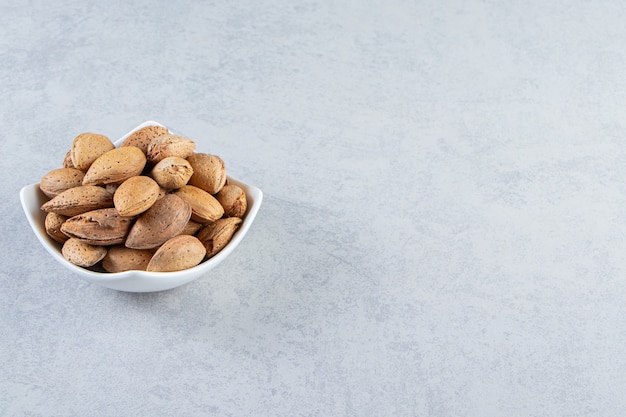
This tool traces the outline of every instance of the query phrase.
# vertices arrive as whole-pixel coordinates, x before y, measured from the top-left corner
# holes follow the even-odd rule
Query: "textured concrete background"
[[[0,206],[0,415],[5,416],[548,416],[626,416],[626,67],[626,5],[620,1],[283,1],[7,1],[0,2],[0,171],[4,176]],[[204,278],[169,292],[142,295],[116,292],[81,281],[51,259],[30,230],[19,205],[18,190],[59,165],[74,136],[88,130],[116,139],[145,120],[156,120],[193,138],[201,150],[222,156],[231,175],[262,188],[266,196],[255,224],[234,254]]]

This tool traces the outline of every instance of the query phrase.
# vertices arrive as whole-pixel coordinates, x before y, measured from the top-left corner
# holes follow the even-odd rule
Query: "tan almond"
[[[107,252],[106,248],[102,246],[97,246],[89,244],[74,238],[70,238],[63,244],[62,253],[65,259],[78,266],[85,267],[90,267],[94,265],[104,258]]]
[[[119,184],[131,177],[140,175],[146,164],[146,157],[140,149],[134,146],[128,146],[110,150],[100,156],[92,163],[83,180],[83,185],[94,185]]]
[[[193,170],[193,174],[189,180],[189,184],[202,189],[213,195],[220,191],[227,179],[225,165],[222,159],[218,156],[204,153],[195,153],[187,158]]]
[[[185,159],[176,156],[172,156],[163,159],[156,164],[151,171],[150,175],[159,185],[165,189],[177,189],[185,185],[186,185],[193,173],[193,170],[189,162]]]
[[[200,223],[205,223],[216,220],[222,217],[224,213],[224,209],[216,199],[209,193],[197,187],[190,185],[185,185],[174,192],[174,194],[180,197],[190,205],[192,212],[191,219]]]
[[[200,223],[196,222],[192,220],[189,220],[184,229],[182,230],[180,234],[194,235],[201,229],[203,225]]]
[[[75,168],[71,158],[71,150],[67,152],[64,158],[62,165],[63,168]]]
[[[70,237],[79,239],[84,242],[93,245],[114,245],[124,243],[128,234],[134,217],[125,216],[121,216],[115,208],[106,208],[91,211],[74,216],[65,221],[61,227],[61,231]]]
[[[207,224],[197,233],[197,237],[205,247],[207,253],[205,257],[210,258],[223,249],[229,242],[242,221],[239,217],[230,217],[228,218],[223,218]]]
[[[132,249],[121,245],[109,247],[106,255],[102,260],[102,265],[105,270],[112,273],[133,270],[146,270],[148,264],[153,255],[154,251],[148,250]]]
[[[166,127],[154,125],[155,126],[147,126],[140,129],[134,132],[127,137],[122,143],[120,147],[130,146],[134,146],[138,148],[147,156],[148,151],[148,147],[152,140],[160,136],[169,134],[169,131]]]
[[[50,198],[52,198],[64,191],[71,188],[82,185],[82,181],[85,174],[80,170],[73,168],[58,168],[60,169],[55,169],[45,174],[41,179],[39,187],[44,194]]]
[[[159,199],[145,212],[138,217],[131,229],[127,237],[125,244],[126,247],[137,249],[150,249],[155,248],[162,244],[169,239],[180,234],[189,220],[191,215],[191,206],[179,197],[173,194],[167,194]]]
[[[206,252],[204,245],[194,236],[186,235],[179,235],[168,240],[155,252],[147,267],[147,271],[154,272],[173,272],[188,269],[197,265],[204,259]]]
[[[86,172],[94,161],[103,154],[115,148],[115,146],[108,137],[99,134],[91,133],[83,133],[74,138],[71,149],[71,159],[74,167],[83,171]]]
[[[155,203],[159,196],[160,189],[158,184],[151,178],[146,176],[135,176],[124,181],[117,189],[113,197],[114,206],[122,216],[135,216],[147,210]]]
[[[236,185],[232,184],[230,185],[226,185],[214,196],[220,203],[224,209],[224,215],[228,217],[243,217],[247,209],[247,202],[246,195],[243,189]]]
[[[113,195],[102,187],[88,185],[71,188],[62,192],[47,202],[42,205],[41,210],[48,212],[52,212],[70,217],[93,210],[103,208],[113,207]]]
[[[191,155],[195,149],[195,142],[187,138],[172,134],[166,134],[168,135],[159,136],[152,140],[148,147],[147,158],[152,163],[156,163],[168,157],[177,156],[185,159]]]
[[[69,237],[60,230],[62,225],[69,217],[54,213],[51,212],[46,215],[44,223],[45,228],[48,235],[53,239],[59,243],[63,244]]]

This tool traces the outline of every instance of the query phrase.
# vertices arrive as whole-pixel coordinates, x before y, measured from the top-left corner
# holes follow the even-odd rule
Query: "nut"
[[[177,156],[186,159],[195,151],[195,142],[187,138],[181,136],[170,134],[161,136],[157,137],[149,144],[147,154],[148,160],[152,163],[157,163],[163,159],[172,156]]]
[[[196,266],[204,259],[206,252],[204,245],[194,236],[186,235],[179,235],[168,240],[155,252],[147,267],[147,271],[154,272],[172,272],[187,269]]]
[[[169,130],[165,127],[154,125],[156,126],[147,126],[140,129],[134,132],[127,137],[122,143],[120,147],[130,146],[134,146],[138,148],[147,156],[148,151],[148,147],[151,141],[160,136],[164,135],[169,134]]]
[[[191,219],[200,223],[205,223],[216,220],[222,217],[224,213],[224,209],[216,199],[209,193],[197,187],[190,185],[185,185],[174,192],[174,194],[180,197],[190,205],[192,212]]]
[[[247,202],[246,195],[243,189],[236,185],[232,184],[230,185],[225,185],[215,196],[215,197],[224,209],[224,216],[229,217],[243,217],[247,209]]]
[[[42,177],[39,187],[43,193],[50,198],[52,198],[64,191],[71,188],[82,185],[82,181],[85,174],[82,171],[75,168],[58,168],[60,169],[55,169],[49,172]]]
[[[107,252],[106,247],[91,245],[74,238],[70,238],[63,244],[62,251],[62,256],[70,262],[78,266],[85,267],[91,267],[103,259]]]
[[[176,156],[172,156],[163,159],[156,164],[151,171],[150,175],[159,185],[165,189],[177,189],[186,184],[193,173],[193,170],[189,162],[185,159]]]
[[[226,246],[239,226],[242,221],[239,217],[231,217],[229,218],[223,218],[207,224],[198,232],[197,236],[204,246],[207,252],[206,257],[209,258],[215,255]]]
[[[106,152],[115,148],[115,146],[108,137],[99,134],[89,133],[83,133],[74,138],[70,152],[73,166],[82,171],[86,172],[87,170],[96,159]]]
[[[141,174],[146,164],[146,157],[138,147],[131,146],[113,149],[103,154],[94,161],[86,173],[83,181],[83,185],[95,185],[118,184],[131,177]]]
[[[147,210],[155,203],[159,196],[160,189],[158,184],[152,178],[145,176],[135,176],[124,181],[115,191],[113,198],[114,205],[121,216],[135,216]]]
[[[63,244],[67,239],[68,241],[68,236],[64,234],[61,230],[62,225],[69,217],[50,212],[46,216],[45,221],[45,225],[46,233],[53,239],[59,243]]]
[[[41,210],[48,212],[52,212],[70,217],[93,210],[103,208],[113,207],[113,196],[102,187],[88,185],[86,186],[80,186],[69,189],[62,192],[52,199],[42,205]]]
[[[155,202],[152,207],[138,217],[131,229],[124,245],[129,248],[140,249],[150,249],[155,248],[162,244],[169,239],[181,233],[191,216],[191,206],[179,197],[173,194],[167,194]]]
[[[150,250],[131,249],[121,245],[110,247],[106,255],[102,260],[102,265],[105,270],[112,273],[133,270],[146,270],[148,264],[154,252]]]
[[[189,184],[202,189],[212,195],[220,191],[225,184],[227,178],[226,174],[225,165],[222,159],[217,156],[204,153],[195,153],[187,158],[193,170],[193,174],[189,180]]]
[[[103,246],[120,244],[124,242],[130,229],[133,218],[126,216],[121,216],[115,208],[105,208],[91,211],[74,216],[65,221],[61,227],[61,231],[69,237],[76,238],[86,243]]]

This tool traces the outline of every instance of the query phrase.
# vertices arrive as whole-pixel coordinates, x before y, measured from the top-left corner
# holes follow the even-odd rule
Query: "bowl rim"
[[[48,200],[39,187],[39,183],[32,183],[21,188],[19,194],[22,207],[31,228],[38,239],[47,252],[62,265],[92,282],[103,283],[113,283],[130,278],[144,278],[167,277],[171,281],[208,271],[220,263],[235,249],[245,236],[252,224],[259,210],[264,195],[260,188],[243,182],[227,174],[228,182],[239,186],[245,191],[248,202],[248,207],[241,224],[227,245],[214,256],[194,267],[179,271],[167,272],[151,272],[140,270],[134,270],[119,272],[100,272],[74,265],[63,257],[61,251],[61,244],[53,240],[46,232],[41,219],[45,219],[45,212],[41,211],[39,202]],[[159,123],[154,121],[148,121],[139,125],[120,138],[113,142],[117,147],[130,135],[143,127],[156,125],[166,127]]]

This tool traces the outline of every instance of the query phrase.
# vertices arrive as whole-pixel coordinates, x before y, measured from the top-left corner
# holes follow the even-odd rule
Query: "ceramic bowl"
[[[118,273],[103,272],[95,268],[88,269],[77,266],[67,261],[61,253],[61,245],[47,235],[44,224],[46,213],[40,209],[41,205],[49,199],[40,191],[38,183],[26,186],[20,190],[20,200],[28,221],[33,231],[44,248],[55,260],[79,277],[89,282],[115,290],[130,292],[152,292],[168,290],[188,283],[206,275],[230,255],[241,242],[249,230],[259,210],[263,196],[262,191],[256,187],[228,176],[229,183],[239,185],[246,193],[248,207],[242,222],[229,243],[218,254],[195,267],[182,271],[166,272],[129,271]],[[135,131],[146,126],[160,124],[153,121],[148,121],[138,126],[115,142],[116,146],[123,142],[127,137]]]

